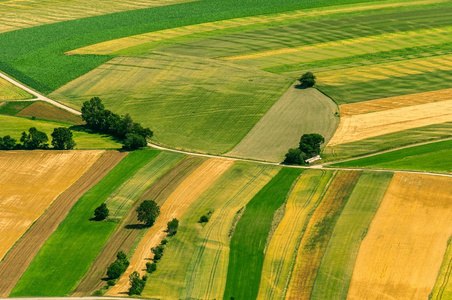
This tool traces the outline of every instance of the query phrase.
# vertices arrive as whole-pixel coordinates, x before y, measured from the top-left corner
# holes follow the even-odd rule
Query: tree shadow
[[[102,137],[105,138],[109,138],[116,142],[121,143],[122,141],[122,140],[112,135],[111,135],[104,133],[97,132],[90,129],[85,125],[73,125],[68,128],[73,131],[86,133],[91,134],[97,134]]]

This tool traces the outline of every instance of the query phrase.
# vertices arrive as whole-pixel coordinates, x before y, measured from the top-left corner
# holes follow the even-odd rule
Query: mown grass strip
[[[354,266],[360,245],[377,210],[392,178],[392,173],[363,172],[356,184],[336,224],[318,272],[312,292],[311,299],[346,299],[347,294],[353,271]]]
[[[287,291],[286,299],[310,299],[315,280],[324,254],[337,221],[361,174],[359,171],[339,171],[332,181],[321,202],[313,214],[310,220],[299,246],[296,262]]]
[[[93,217],[94,209],[106,200],[108,196],[118,188],[137,171],[158,155],[161,151],[151,150],[144,150],[130,153],[106,176],[83,196],[74,206],[55,232],[46,242],[12,291],[11,296],[64,296],[71,292],[86,272],[115,228],[118,223],[110,222],[93,222],[89,220]]]
[[[391,169],[410,170],[425,171],[448,172],[452,172],[452,140],[445,141],[437,142],[398,150],[373,156],[336,164],[333,166],[344,167],[361,167],[370,168]]]
[[[289,195],[284,212],[284,216],[273,235],[266,251],[259,290],[258,299],[282,299],[284,295],[296,257],[297,249],[310,218],[313,212],[321,200],[324,192],[334,172],[322,170],[308,170],[303,172],[298,181]]]
[[[267,239],[270,229],[275,211],[285,202],[287,194],[296,178],[301,174],[302,170],[289,168],[283,168],[248,204],[243,215],[240,219],[234,232],[231,240],[228,271],[226,286],[223,298],[228,300],[232,297],[239,299],[253,299],[257,298],[264,258],[264,251]]]

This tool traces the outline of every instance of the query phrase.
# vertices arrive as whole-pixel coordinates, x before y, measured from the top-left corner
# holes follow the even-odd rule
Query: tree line
[[[153,137],[153,132],[148,128],[143,126],[139,123],[134,122],[130,115],[128,114],[121,116],[106,109],[102,103],[101,99],[97,97],[93,97],[88,101],[84,102],[81,110],[82,114],[82,118],[86,123],[86,127],[95,132],[108,134],[122,141],[124,149],[133,150],[147,145],[146,139]]]
[[[0,150],[21,150],[50,149],[49,145],[48,143],[49,139],[46,133],[38,130],[34,126],[28,129],[28,133],[24,131],[21,136],[20,143],[9,135],[0,138]],[[76,144],[73,139],[73,135],[70,129],[64,127],[55,128],[51,136],[52,137],[51,144],[53,149],[60,150],[69,150],[74,148]]]

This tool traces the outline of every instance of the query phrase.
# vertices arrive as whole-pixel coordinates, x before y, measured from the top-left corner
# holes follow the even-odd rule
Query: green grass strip
[[[392,177],[393,173],[364,172],[360,177],[336,224],[318,272],[311,297],[311,299],[346,299],[347,294],[353,271],[354,266],[360,245],[367,232],[369,226],[381,202]]]
[[[108,196],[112,193],[141,168],[158,155],[161,151],[153,150],[134,151],[128,155],[110,172],[97,184],[82,197],[78,201],[58,228],[40,250],[9,296],[15,297],[24,296],[64,296],[69,294],[76,286],[97,256],[117,225],[115,222],[91,222],[95,208],[105,201]]]
[[[445,141],[427,144],[394,151],[360,159],[350,161],[336,164],[333,166],[346,167],[363,167],[389,169],[413,170],[426,171],[452,172],[452,140]]]
[[[232,296],[236,299],[255,299],[258,294],[262,269],[264,260],[264,250],[269,232],[271,228],[273,217],[275,212],[285,201],[288,193],[294,181],[301,173],[303,169],[283,168],[248,204],[243,215],[238,223],[231,240],[228,271],[225,293],[223,298],[229,300]]]
[[[10,101],[0,106],[0,114],[14,116],[22,110],[34,103],[35,102],[29,101]]]

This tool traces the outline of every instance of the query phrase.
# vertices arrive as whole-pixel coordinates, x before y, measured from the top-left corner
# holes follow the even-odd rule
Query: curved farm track
[[[128,214],[123,219],[94,262],[87,273],[72,294],[72,296],[81,296],[88,295],[106,284],[102,279],[105,277],[107,266],[113,262],[116,258],[116,254],[121,251],[129,252],[146,229],[135,225],[140,223],[135,212],[136,209],[143,200],[152,199],[162,206],[166,199],[179,185],[188,176],[205,160],[200,157],[187,157],[180,162],[156,182],[146,191],[145,191],[129,210]]]
[[[128,154],[115,151],[109,151],[102,155],[96,163],[71,186],[60,195],[52,204],[48,209],[22,237],[8,253],[0,263],[0,297],[7,297],[38,252],[45,242],[57,228],[80,197],[90,189],[98,182],[118,163]]]

